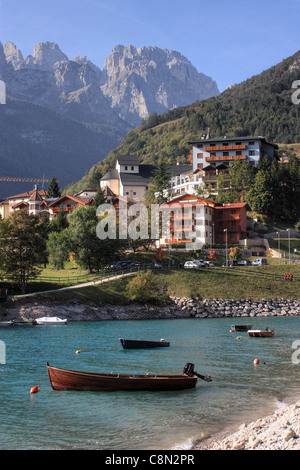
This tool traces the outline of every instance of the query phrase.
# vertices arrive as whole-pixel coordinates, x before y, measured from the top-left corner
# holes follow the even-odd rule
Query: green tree
[[[140,272],[127,284],[126,291],[129,298],[134,301],[141,302],[163,303],[166,297],[161,291],[160,287],[156,281],[153,274],[150,270]]]
[[[59,197],[61,196],[61,192],[59,188],[57,179],[53,176],[49,184],[48,189],[48,198],[52,198]]]
[[[254,183],[249,191],[247,196],[247,200],[252,210],[256,211],[262,214],[267,214],[272,204],[273,197],[271,189],[269,185],[269,176],[262,168],[256,175]]]
[[[150,189],[148,190],[147,199],[148,203],[154,203],[162,204],[168,201],[170,190],[170,176],[167,171],[167,167],[164,162],[160,162],[154,172],[154,175]]]
[[[105,199],[102,188],[100,187],[98,187],[98,189],[94,199],[93,204],[96,208],[100,205],[104,203],[105,203]]]
[[[59,212],[58,213],[49,223],[49,232],[60,232],[66,228],[68,227],[68,221],[66,217],[62,207],[61,207]]]
[[[224,177],[222,173],[220,173],[217,178],[217,189],[218,191],[217,198],[216,198],[219,203],[222,203],[227,202],[228,192],[226,189],[226,185]]]
[[[54,268],[59,269],[64,269],[64,263],[68,261],[69,257],[70,249],[70,245],[68,235],[66,230],[55,232],[50,233],[47,242],[47,248],[49,255],[49,262]]]
[[[88,207],[80,207],[74,210],[69,216],[69,225],[66,231],[70,245],[70,252],[74,253],[74,258],[77,264],[81,267],[89,269],[89,271],[98,270],[110,262],[116,257],[120,255],[126,244],[126,240],[112,239],[106,238],[108,239],[103,240],[97,237],[96,229],[99,222],[99,219],[96,214],[96,206],[90,206]]]
[[[156,112],[154,112],[150,114],[147,120],[147,128],[151,128],[156,126],[160,123],[159,122],[158,116]]]
[[[16,281],[24,292],[29,280],[35,278],[39,274],[40,270],[38,266],[44,259],[46,247],[45,243],[44,230],[37,216],[28,215],[25,211],[21,210],[15,212],[7,219],[0,223],[0,268],[6,278]]]
[[[281,197],[281,205],[280,210],[281,218],[295,222],[299,219],[300,215],[300,163],[296,156],[291,156],[289,159],[289,163],[281,166],[280,171]]]
[[[229,202],[245,201],[247,193],[250,187],[253,182],[254,176],[254,171],[253,167],[250,167],[248,162],[244,160],[240,160],[236,159],[233,164],[233,165],[229,167],[229,172],[231,189],[228,193]]]

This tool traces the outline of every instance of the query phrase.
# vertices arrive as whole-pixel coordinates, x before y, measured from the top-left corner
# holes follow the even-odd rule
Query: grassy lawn
[[[281,253],[284,253],[286,259],[290,258],[289,257],[289,251],[290,253],[291,259],[295,254],[298,258],[300,254],[300,239],[298,238],[291,238],[290,241],[290,250],[289,247],[289,239],[287,238],[282,238],[279,240],[279,244],[278,244],[278,240],[279,239],[276,238],[272,239],[268,239],[268,240],[270,247],[277,251],[278,251],[278,245]],[[296,249],[296,253],[294,253],[294,249]]]
[[[300,298],[300,265],[280,266],[278,264],[258,267],[234,267],[224,268],[216,267],[197,270],[173,269],[153,270],[152,273],[162,290],[168,295],[194,297],[199,296],[203,299],[224,299],[228,298],[241,299],[282,298]],[[64,291],[41,294],[35,299],[49,299],[58,300],[62,302],[71,301],[99,306],[109,304],[126,304],[130,302],[127,296],[126,287],[132,276],[107,282],[102,284]],[[293,282],[283,280],[285,272],[293,273],[294,278]]]

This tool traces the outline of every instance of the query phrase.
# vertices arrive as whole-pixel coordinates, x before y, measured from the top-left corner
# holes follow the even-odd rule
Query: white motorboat
[[[0,327],[6,327],[11,326],[15,323],[12,321],[0,321]]]
[[[42,317],[36,319],[36,323],[40,325],[51,325],[64,324],[68,323],[66,319],[61,319],[58,317]]]

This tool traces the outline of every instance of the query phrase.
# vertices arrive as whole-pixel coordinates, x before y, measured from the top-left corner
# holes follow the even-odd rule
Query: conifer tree
[[[48,197],[51,198],[56,197],[60,197],[61,195],[61,193],[60,188],[59,188],[57,179],[53,176],[49,184],[48,191]]]

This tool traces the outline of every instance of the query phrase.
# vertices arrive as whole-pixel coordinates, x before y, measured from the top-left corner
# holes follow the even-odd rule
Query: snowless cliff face
[[[188,60],[178,52],[156,47],[137,48],[131,45],[126,47],[117,45],[105,61],[103,71],[85,57],[75,57],[72,61],[60,49],[58,45],[52,42],[39,43],[34,46],[33,54],[24,58],[21,51],[9,40],[1,49],[9,74],[9,91],[13,96],[27,98],[62,113],[69,113],[70,103],[76,103],[77,112],[82,112],[88,120],[89,112],[92,119],[104,119],[104,114],[109,122],[118,122],[119,116],[131,127],[139,126],[142,120],[154,111],[159,114],[175,107],[188,105],[195,101],[219,94],[216,83],[209,77],[197,71]],[[85,109],[79,110],[80,104]]]
[[[199,100],[218,95],[219,91],[216,84],[210,77],[198,72],[188,60],[178,52],[156,47],[150,47],[136,48],[131,45],[125,47],[118,44],[107,58],[104,64],[102,90],[104,94],[111,102],[112,107],[123,117],[136,125],[140,124],[140,120],[155,111],[159,114],[175,107],[187,105]]]

